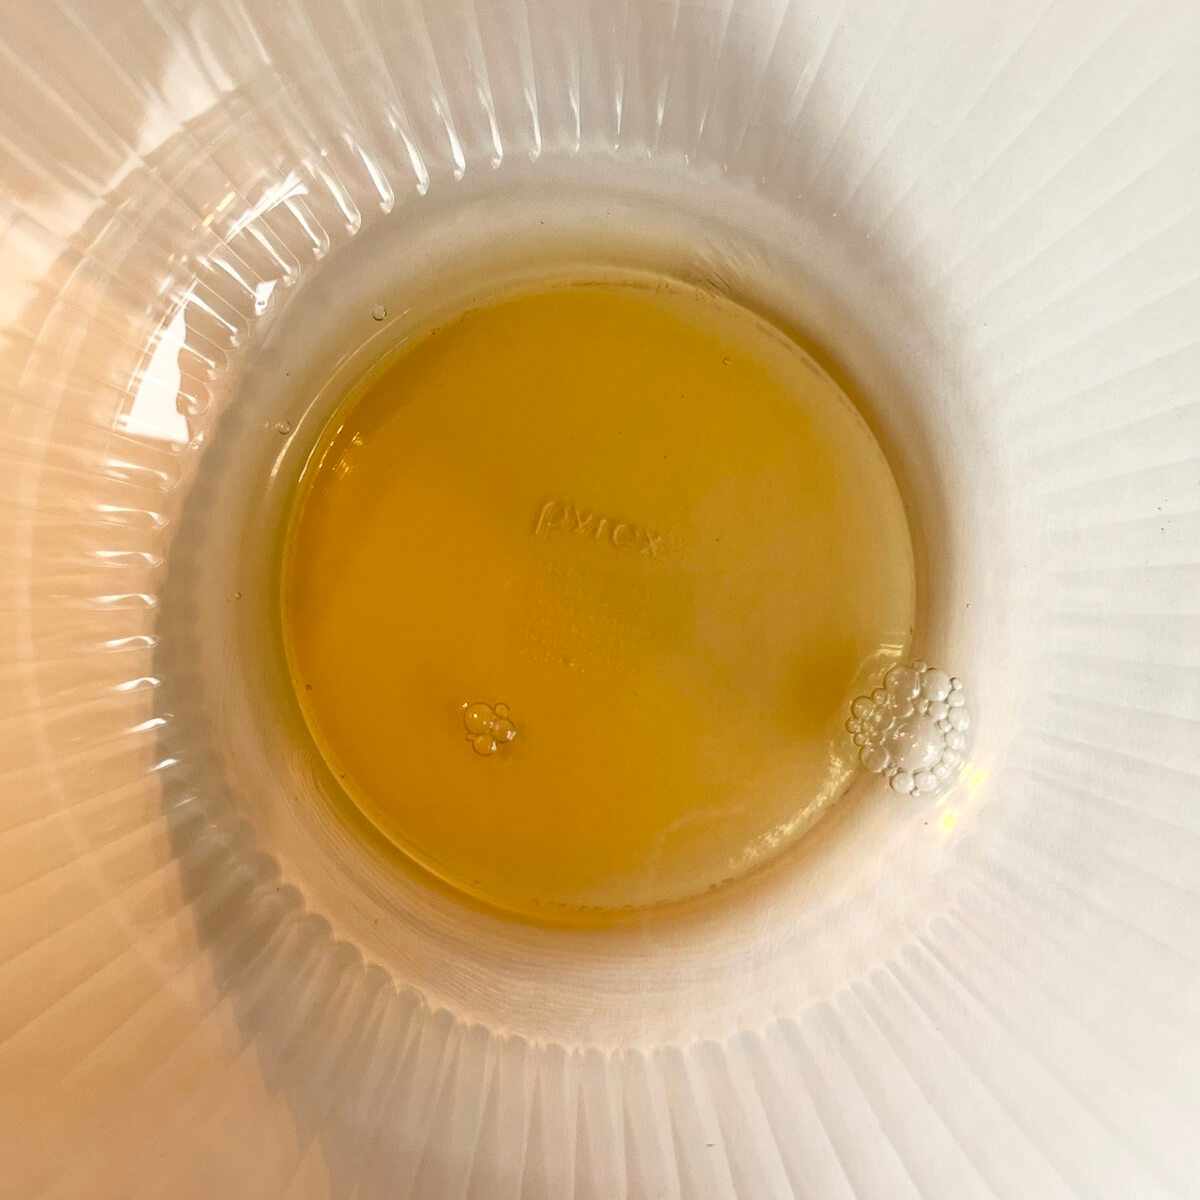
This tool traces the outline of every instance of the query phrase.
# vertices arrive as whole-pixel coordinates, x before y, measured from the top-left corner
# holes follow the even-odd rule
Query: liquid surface
[[[913,555],[901,498],[880,449],[855,407],[802,349],[741,306],[681,284],[643,281],[552,287],[470,311],[409,345],[348,397],[313,455],[300,488],[285,556],[283,614],[290,669],[305,718],[333,773],[372,822],[418,862],[461,889],[510,911],[564,917],[683,899],[745,872],[795,839],[858,769],[840,726],[858,684],[907,652],[914,610]]]

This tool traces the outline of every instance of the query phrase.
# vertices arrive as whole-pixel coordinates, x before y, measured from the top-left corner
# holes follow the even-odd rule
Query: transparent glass
[[[1200,1184],[1200,897],[1198,460],[1200,10],[1187,2],[831,5],[814,0],[286,0],[44,0],[0,12],[0,527],[5,563],[0,631],[0,1173],[14,1196],[637,1198],[1186,1197]],[[492,278],[550,270],[566,259],[665,271],[732,295],[806,333],[859,397],[909,500],[918,558],[918,652],[967,680],[978,727],[964,779],[938,802],[899,799],[869,775],[777,867],[685,914],[602,930],[545,928],[506,920],[425,884],[334,811],[338,795],[289,700],[271,613],[290,481],[332,406],[373,351]]]

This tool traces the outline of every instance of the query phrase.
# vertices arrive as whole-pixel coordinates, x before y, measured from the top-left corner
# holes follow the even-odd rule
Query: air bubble
[[[887,691],[893,695],[906,700],[916,697],[920,691],[920,682],[917,672],[911,668],[897,666],[890,669],[885,677],[884,683]]]
[[[846,728],[858,750],[858,760],[865,769],[884,776],[897,793],[932,793],[947,785],[964,759],[966,740],[963,732],[971,726],[962,681],[919,660],[910,666],[893,666],[883,675],[883,686],[853,700]]]
[[[463,722],[468,738],[476,752],[482,755],[491,755],[502,745],[511,742],[516,736],[517,730],[515,725],[508,717],[509,707],[502,703],[491,705],[479,702],[475,703],[466,702],[462,706]]]
[[[480,734],[490,731],[494,723],[492,714],[493,710],[488,706],[470,706],[464,714],[464,724],[468,732],[472,734]]]
[[[381,303],[375,303],[371,309],[371,316],[376,321],[383,321],[387,316],[387,308]]]
[[[866,769],[875,773],[881,773],[886,770],[889,765],[890,757],[886,749],[879,746],[864,746],[860,754],[860,762]]]

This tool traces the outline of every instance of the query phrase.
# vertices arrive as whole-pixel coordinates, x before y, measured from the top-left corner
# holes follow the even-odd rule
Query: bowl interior
[[[438,4],[361,0],[82,6],[65,1],[1,16],[0,222],[0,510],[6,560],[0,666],[6,696],[0,822],[0,1120],[21,1194],[276,1194],[390,1196],[1181,1196],[1196,1180],[1192,1132],[1200,1112],[1200,991],[1194,932],[1200,839],[1195,770],[1197,605],[1198,289],[1196,14],[1188,4],[979,6],[699,2]],[[328,814],[329,782],[283,705],[268,612],[287,483],[340,386],[373,347],[501,276],[538,275],[566,258],[653,267],[732,295],[806,334],[860,398],[910,501],[919,559],[918,653],[968,681],[980,729],[964,780],[936,805],[899,804],[869,778],[775,869],[692,913],[602,932],[504,922],[405,876]]]

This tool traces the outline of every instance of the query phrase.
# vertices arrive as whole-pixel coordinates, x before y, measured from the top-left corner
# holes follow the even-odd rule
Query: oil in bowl
[[[671,279],[633,276],[530,288],[480,305],[404,343],[346,396],[314,449],[299,485],[284,552],[282,615],[290,674],[314,742],[351,799],[388,839],[441,880],[509,913],[571,921],[685,900],[745,873],[795,841],[859,770],[839,731],[856,687],[908,653],[915,606],[913,550],[901,495],[880,447],[858,409],[808,352],[772,324],[731,300]]]

